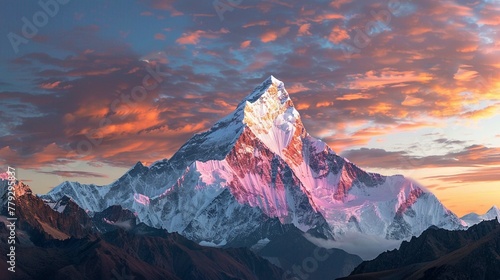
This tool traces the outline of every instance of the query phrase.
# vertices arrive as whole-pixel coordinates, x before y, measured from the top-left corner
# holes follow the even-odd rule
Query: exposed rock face
[[[28,186],[21,182],[16,182],[14,189],[15,195],[15,216],[17,219],[17,228],[29,233],[35,243],[39,240],[53,239],[64,240],[73,237],[80,238],[88,235],[93,232],[93,224],[85,211],[69,198],[65,196],[53,203],[47,203],[32,194],[31,190]],[[0,182],[2,190],[2,208],[1,214],[6,216],[7,211],[6,204],[6,182]]]
[[[433,227],[423,232],[421,236],[412,238],[409,242],[404,241],[399,249],[383,253],[373,260],[364,262],[357,267],[350,276],[344,279],[380,279],[385,277],[389,279],[500,279],[500,225],[497,220],[482,222],[466,230],[450,231]]]

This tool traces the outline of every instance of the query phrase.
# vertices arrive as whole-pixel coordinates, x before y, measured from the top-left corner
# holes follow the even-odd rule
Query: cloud
[[[266,20],[263,20],[259,21],[254,21],[243,25],[242,27],[245,28],[256,26],[266,26],[270,24],[270,21]]]
[[[176,40],[176,43],[183,45],[191,44],[194,45],[198,44],[201,38],[206,38],[213,39],[218,38],[220,35],[225,34],[230,32],[226,29],[223,28],[216,32],[199,30],[198,30],[191,32],[189,32],[183,33],[181,37]]]
[[[160,40],[164,41],[166,38],[166,36],[164,34],[160,33],[156,33],[154,36],[154,37],[156,40]]]
[[[284,27],[279,29],[273,30],[269,30],[265,32],[261,35],[261,41],[264,43],[268,43],[274,41],[280,37],[284,36],[285,35],[290,31],[290,27]]]
[[[424,145],[416,146],[417,155],[410,154],[408,151],[387,151],[383,149],[365,148],[346,150],[340,154],[363,167],[379,168],[382,167],[392,169],[411,169],[441,167],[478,167],[486,165],[500,165],[500,148],[494,147],[488,147],[481,145],[474,145],[468,146],[457,152],[452,152],[442,155],[430,155],[429,149],[433,146]],[[437,143],[441,144],[440,139]],[[448,141],[444,143],[450,144]]]
[[[500,112],[500,103],[497,103],[497,104],[483,108],[484,109],[475,110],[466,112],[461,115],[463,118],[470,119],[483,119],[498,115]]]
[[[364,260],[371,260],[378,256],[382,252],[392,250],[397,248],[400,246],[402,241],[398,240],[390,240],[380,237],[372,236],[362,233],[350,232],[349,234],[338,238],[334,241],[321,239],[313,237],[308,234],[304,235],[309,241],[318,246],[329,249],[332,248],[336,248],[344,250],[349,253],[360,256]]]
[[[329,41],[338,44],[345,40],[350,38],[350,37],[346,30],[338,26],[335,26],[331,31],[328,37]]]
[[[45,89],[52,89],[56,88],[60,85],[61,81],[55,81],[57,82],[49,83],[51,82],[41,84],[40,87],[40,88]]]
[[[250,46],[251,42],[251,40],[245,40],[247,41],[243,41],[240,45],[240,48],[245,49],[243,48],[248,48]]]
[[[170,12],[171,16],[179,16],[183,15],[183,13],[177,10],[174,6],[174,5],[176,1],[174,0],[141,0],[142,2],[151,7],[158,10],[165,10]]]
[[[476,168],[471,171],[451,175],[429,176],[424,179],[437,179],[444,182],[451,183],[464,183],[487,182],[492,182],[499,181],[500,166],[495,166],[493,167]]]
[[[346,82],[346,87],[353,89],[367,89],[385,87],[387,86],[404,85],[411,82],[418,82],[425,83],[432,80],[432,76],[426,73],[415,73],[415,71],[398,71],[389,68],[385,68],[379,71],[369,71],[364,74],[351,75],[346,78],[352,82]]]
[[[64,177],[79,178],[108,178],[108,176],[104,174],[94,172],[76,171],[67,171],[55,170],[53,171],[48,171],[50,172],[43,171],[39,171],[39,173],[50,174]]]
[[[4,121],[0,126],[0,147],[1,157],[25,166],[39,167],[45,164],[56,164],[77,158],[75,147],[90,131],[103,139],[84,160],[128,167],[138,160],[152,161],[169,156],[193,134],[208,128],[219,118],[231,111],[245,95],[271,74],[283,80],[311,135],[321,137],[337,151],[350,148],[346,153],[361,165],[378,166],[381,162],[363,155],[377,154],[388,167],[401,165],[393,157],[412,162],[409,166],[464,166],[481,164],[481,159],[470,158],[473,150],[485,158],[484,164],[495,164],[494,147],[464,147],[467,143],[435,142],[431,139],[425,143],[444,149],[439,157],[427,151],[418,157],[413,153],[397,150],[384,152],[352,149],[382,139],[389,132],[407,132],[444,123],[455,117],[462,121],[487,119],[498,113],[500,56],[498,34],[494,32],[497,23],[496,6],[490,3],[482,3],[482,8],[446,1],[423,0],[402,6],[391,15],[391,20],[383,31],[371,32],[369,43],[362,47],[355,44],[356,34],[374,20],[371,11],[380,12],[388,9],[386,1],[314,1],[307,4],[295,0],[287,1],[245,2],[225,14],[225,21],[221,22],[211,2],[143,0],[136,14],[132,26],[112,27],[92,22],[85,16],[78,25],[43,34],[46,38],[32,46],[34,51],[21,54],[4,63],[24,77],[23,81],[2,80],[0,115]],[[149,93],[147,98],[130,106],[121,105],[111,110],[113,101],[129,94],[157,64],[166,75],[162,85]],[[136,27],[168,32],[169,36],[149,36],[148,41],[137,40]],[[345,49],[346,44],[354,47],[352,54]],[[102,120],[110,120],[109,124],[101,125]],[[112,39],[105,34],[117,34]]]
[[[478,72],[473,70],[468,70],[472,67],[471,66],[465,65],[461,65],[456,72],[453,77],[455,80],[464,81],[469,81],[478,77]]]
[[[335,8],[338,9],[345,4],[352,2],[352,0],[335,0],[330,2],[330,6]]]
[[[312,35],[312,34],[309,30],[311,26],[311,24],[309,23],[304,23],[306,24],[302,24],[299,28],[298,32],[298,36],[303,36]]]

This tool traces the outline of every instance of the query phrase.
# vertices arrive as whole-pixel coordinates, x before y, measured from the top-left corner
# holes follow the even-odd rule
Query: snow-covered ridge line
[[[168,160],[160,160],[148,167],[138,163],[114,183],[102,187],[65,182],[43,197],[56,200],[66,195],[85,209],[92,211],[100,211],[112,205],[119,205],[136,213],[139,219],[149,225],[179,232],[190,239],[216,244],[240,244],[265,239],[282,224],[292,224],[300,229],[325,238],[341,239],[354,232],[383,238],[400,240],[419,234],[432,225],[448,229],[464,228],[465,224],[420,185],[400,175],[388,176],[367,172],[348,160],[339,156],[324,142],[308,134],[292,101],[282,82],[271,76],[248,95],[233,112],[219,121],[207,131],[194,135]]]
[[[479,223],[483,221],[497,219],[500,223],[500,209],[496,206],[492,206],[487,212],[481,215],[480,215],[476,213],[471,213],[466,215],[461,218],[469,227]]]

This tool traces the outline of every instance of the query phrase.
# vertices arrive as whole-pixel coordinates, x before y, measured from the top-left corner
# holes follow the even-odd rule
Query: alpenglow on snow
[[[233,112],[216,123],[207,131],[195,135],[184,144],[170,159],[157,161],[148,168],[139,162],[118,180],[106,186],[86,185],[65,181],[42,198],[54,202],[68,196],[83,208],[91,212],[101,211],[112,205],[119,205],[136,213],[140,220],[153,227],[164,228],[171,232],[178,232],[195,241],[216,246],[229,245],[251,245],[265,238],[284,224],[293,224],[301,230],[322,238],[339,239],[353,232],[389,239],[400,240],[419,234],[432,225],[452,230],[467,226],[457,216],[443,206],[435,196],[416,183],[400,175],[386,176],[367,172],[337,154],[324,142],[308,134],[292,101],[282,82],[272,76],[261,84],[240,103]]]

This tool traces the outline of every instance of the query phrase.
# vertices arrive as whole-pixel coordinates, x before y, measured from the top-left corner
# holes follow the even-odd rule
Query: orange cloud
[[[158,40],[165,40],[166,38],[166,36],[164,34],[160,33],[156,33],[154,36],[155,39]]]
[[[324,21],[326,21],[338,19],[344,19],[344,17],[342,14],[334,13],[326,13],[324,14],[318,15],[311,19],[311,21],[318,23],[320,23]]]
[[[264,43],[275,41],[276,39],[285,35],[289,32],[290,28],[291,27],[286,27],[279,29],[275,30],[271,30],[267,31],[261,35],[261,41]]]
[[[310,104],[302,102],[298,103],[296,106],[295,104],[296,109],[300,111],[301,110],[305,110],[309,108],[310,108]]]
[[[345,29],[343,29],[337,26],[335,26],[330,33],[329,37],[327,38],[332,42],[338,44],[344,40],[349,39],[350,37]]]
[[[338,9],[343,5],[349,3],[353,2],[351,1],[353,0],[335,0],[333,1],[329,4],[330,6],[335,8]]]
[[[311,26],[311,24],[309,23],[304,24],[300,25],[298,32],[298,36],[302,36],[311,35],[311,32],[309,30]]]
[[[475,78],[477,78],[478,74],[478,72],[473,70],[470,70],[471,66],[467,65],[461,65],[453,77],[455,80],[464,81],[469,81]]]
[[[373,97],[373,95],[368,93],[353,93],[351,94],[345,94],[342,96],[341,97],[337,97],[336,100],[349,101],[353,100],[366,99],[372,99]]]
[[[500,114],[500,103],[478,110],[476,110],[468,112],[462,114],[461,117],[469,119],[475,119],[475,120],[488,118],[496,115]]]
[[[166,10],[170,12],[171,14],[171,16],[180,16],[184,14],[174,8],[174,4],[175,0],[142,0],[145,2],[149,5],[156,9],[161,10]]]
[[[310,89],[305,86],[301,83],[295,83],[290,86],[287,87],[287,92],[291,94],[295,94],[296,93],[305,91],[310,90]]]
[[[254,26],[265,26],[269,25],[270,22],[266,20],[261,20],[263,21],[257,21],[246,24],[241,27],[246,28]]]
[[[40,85],[40,88],[45,89],[54,89],[56,88],[60,85],[61,81],[55,81],[57,82],[49,83],[44,83]]]
[[[404,83],[413,82],[421,82],[425,83],[430,81],[434,78],[431,74],[425,73],[417,73],[414,71],[398,71],[388,68],[386,68],[379,71],[369,71],[364,74],[360,74],[350,75],[348,78],[352,80],[352,82],[347,82],[346,87],[352,89],[365,89],[378,88],[388,86],[392,86]]]
[[[106,75],[117,71],[121,69],[120,68],[114,67],[106,69],[88,70],[78,70],[72,71],[68,73],[68,76],[95,76]]]
[[[495,26],[496,26],[500,25],[500,9],[497,4],[493,4],[493,2],[488,4],[484,3],[485,7],[482,8],[480,13],[480,17],[478,23],[486,25]]]
[[[407,95],[402,103],[402,105],[407,106],[412,106],[410,107],[417,106],[418,106],[424,103],[424,100],[422,98],[414,97],[410,95]]]
[[[240,44],[240,48],[244,49],[249,47],[251,43],[251,40],[248,40],[244,41]]]
[[[205,38],[214,39],[219,37],[223,34],[225,34],[229,33],[229,30],[223,28],[216,32],[209,31],[199,30],[192,32],[183,33],[181,37],[176,40],[176,43],[183,45],[189,44],[193,44],[194,45],[198,43],[201,38]]]
[[[67,151],[56,144],[52,143],[44,147],[43,150],[37,152],[26,157],[21,156],[15,151],[14,151],[9,147],[5,147],[0,150],[0,164],[5,165],[20,167],[36,167],[49,166],[53,164],[63,164],[70,160],[65,157],[68,153]]]
[[[328,107],[333,106],[334,102],[324,101],[316,103],[316,107],[319,108],[324,107]]]

